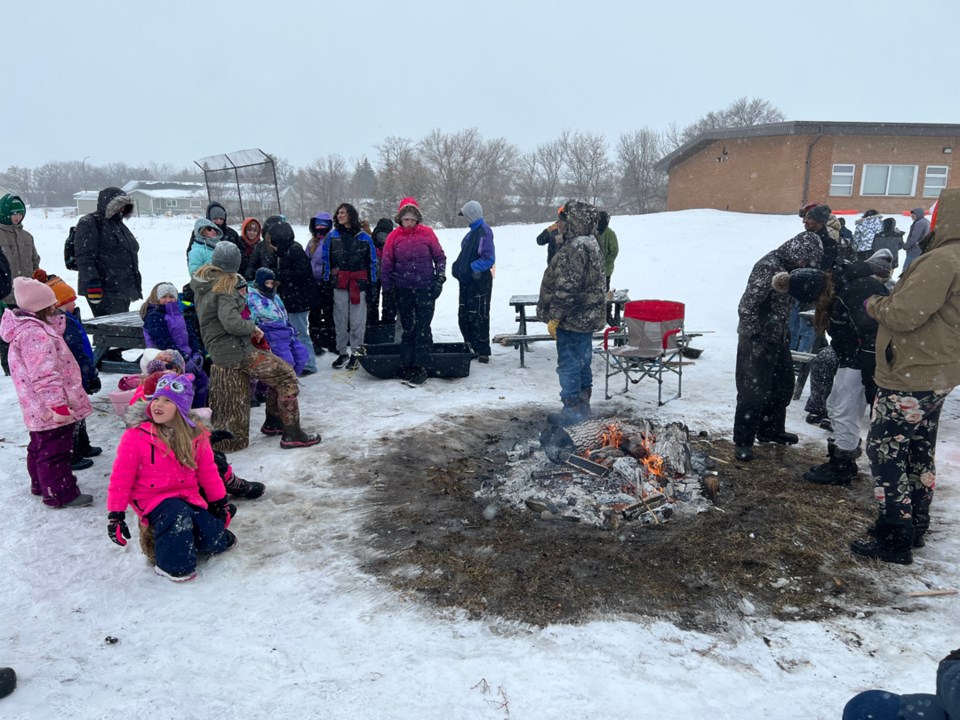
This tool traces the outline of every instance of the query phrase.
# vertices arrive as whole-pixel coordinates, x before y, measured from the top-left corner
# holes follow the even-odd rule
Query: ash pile
[[[477,493],[478,499],[488,503],[488,512],[495,513],[498,506],[506,505],[538,514],[541,519],[590,523],[601,528],[616,529],[627,523],[652,525],[665,523],[684,514],[703,512],[711,506],[720,489],[715,461],[700,450],[691,451],[688,426],[677,421],[662,426],[648,419],[631,425],[615,418],[592,418],[582,423],[565,427],[552,425],[543,430],[539,439],[517,443],[507,455],[507,470],[501,475],[485,482]]]

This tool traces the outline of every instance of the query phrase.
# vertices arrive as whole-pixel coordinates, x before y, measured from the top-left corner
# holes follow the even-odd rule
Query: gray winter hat
[[[241,263],[241,253],[238,247],[232,241],[220,241],[215,247],[212,255],[211,264],[225,271],[235,273],[239,271]]]
[[[866,261],[874,275],[885,279],[890,277],[892,273],[893,261],[893,256],[890,250],[886,248],[881,248],[871,255]]]

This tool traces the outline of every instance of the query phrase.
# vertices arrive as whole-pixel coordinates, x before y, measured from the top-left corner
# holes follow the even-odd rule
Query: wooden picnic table
[[[144,349],[143,322],[138,310],[102,316],[83,321],[84,328],[92,337],[95,365],[104,372],[131,373],[140,373],[139,364],[127,361],[120,362],[102,359],[109,349]]]
[[[553,339],[548,335],[528,335],[527,322],[541,322],[534,316],[529,318],[526,311],[528,307],[536,307],[540,295],[515,295],[510,297],[509,304],[517,313],[518,330],[516,335],[518,339],[514,344],[520,349],[520,366],[525,368],[525,360],[524,355],[528,343]],[[607,307],[612,310],[612,315],[616,326],[620,323],[624,304],[629,301],[627,290],[619,290],[614,292],[612,298],[607,301]],[[499,341],[494,337],[495,342]]]

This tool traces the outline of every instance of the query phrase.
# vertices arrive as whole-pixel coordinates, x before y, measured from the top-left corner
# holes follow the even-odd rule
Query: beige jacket
[[[14,225],[0,224],[0,247],[9,262],[11,269],[11,279],[17,277],[32,277],[34,271],[40,267],[40,258],[36,250],[33,236],[20,225]],[[2,300],[8,304],[14,303],[14,296],[12,292]]]

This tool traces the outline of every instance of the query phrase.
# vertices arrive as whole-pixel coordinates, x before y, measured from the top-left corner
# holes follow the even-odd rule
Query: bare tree
[[[561,180],[564,168],[564,138],[539,145],[531,152],[521,158],[514,182],[514,189],[517,200],[517,219],[523,221],[541,221],[552,218],[555,214],[555,209],[566,199],[561,196]]]
[[[564,147],[565,172],[563,177],[565,190],[568,195],[601,206],[611,194],[613,188],[612,175],[613,167],[608,157],[607,144],[603,134],[594,134],[577,132],[565,138]]]
[[[667,174],[656,170],[652,167],[664,154],[662,136],[655,131],[644,128],[630,133],[621,134],[618,144],[616,165],[620,178],[620,212],[641,214],[664,209],[665,204]]]
[[[674,123],[667,130],[668,147],[672,150],[681,146],[705,132],[718,129],[750,126],[764,123],[781,122],[786,118],[782,112],[767,101],[759,98],[750,99],[742,97],[733,101],[723,110],[709,112],[693,123],[679,131]]]
[[[408,139],[391,136],[378,145],[377,195],[371,209],[372,214],[387,217],[393,217],[402,198],[413,196],[419,201],[424,198],[429,186],[428,172],[418,154],[413,143]]]
[[[303,196],[308,207],[314,207],[313,211],[307,210],[307,214],[312,214],[322,209],[332,213],[334,208],[342,202],[353,200],[350,194],[352,183],[352,172],[349,168],[347,161],[340,156],[333,154],[317,160],[303,171]]]

